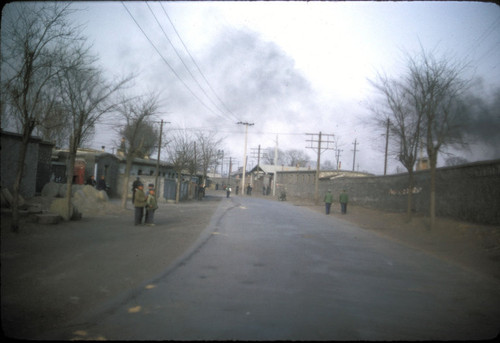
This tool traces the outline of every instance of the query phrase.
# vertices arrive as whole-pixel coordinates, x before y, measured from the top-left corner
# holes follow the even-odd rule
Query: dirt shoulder
[[[331,217],[352,223],[364,229],[372,231],[387,238],[395,240],[410,247],[421,250],[480,273],[488,275],[500,280],[500,226],[486,225],[477,224],[445,218],[437,218],[435,228],[431,230],[428,217],[416,214],[408,224],[405,213],[394,213],[348,205],[347,214],[341,215],[339,204],[334,204]],[[298,201],[291,201],[298,206],[303,206],[320,213],[325,213],[324,205],[317,205],[308,204]]]
[[[43,333],[65,325],[88,311],[103,305],[120,295],[141,287],[143,283],[161,274],[192,246],[206,227],[218,206],[220,198],[209,197],[201,201],[191,201],[178,204],[161,203],[155,217],[156,226],[134,225],[134,212],[129,202],[128,209],[121,209],[117,200],[100,204],[99,209],[84,213],[82,220],[61,222],[55,225],[31,223],[25,216],[18,233],[10,232],[11,217],[2,212],[1,233],[1,281],[2,325],[3,332],[7,337],[22,339],[39,339]],[[38,199],[46,209],[50,199]]]

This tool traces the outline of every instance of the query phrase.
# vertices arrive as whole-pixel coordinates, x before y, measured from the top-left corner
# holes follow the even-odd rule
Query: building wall
[[[50,182],[52,172],[51,161],[52,152],[53,144],[43,144],[43,143],[39,145],[38,161],[37,165],[36,188],[36,193],[40,194],[42,190],[46,183]]]
[[[500,224],[500,164],[500,160],[493,160],[452,167],[438,168],[436,172],[436,212],[437,216],[443,216],[481,223],[492,224]],[[391,211],[406,211],[407,205],[408,183],[408,173],[385,176],[357,177],[341,177],[330,180],[320,180],[319,187],[319,197],[321,203],[326,190],[331,189],[336,200],[342,190],[346,189],[349,195],[350,203],[367,207]],[[307,173],[278,172],[278,185],[286,188],[287,196],[291,198],[300,198],[313,201],[315,192],[314,185],[315,172]],[[415,185],[413,189],[413,211],[421,213],[429,214],[430,185],[430,170],[415,171]]]
[[[115,197],[122,193],[118,188],[119,170],[119,161],[115,156],[108,154],[100,155],[95,157],[97,165],[97,172],[95,176],[97,182],[104,174],[106,183],[110,188],[108,191],[108,196]],[[92,173],[86,177],[93,175],[93,171]]]
[[[50,168],[50,157],[53,144],[43,142],[38,138],[32,138],[27,150],[25,161],[23,177],[20,187],[20,194],[24,197],[33,197],[46,183],[50,181]],[[17,172],[18,160],[22,140],[20,135],[1,131],[1,187],[6,188],[12,191]],[[40,175],[38,172],[40,167]]]

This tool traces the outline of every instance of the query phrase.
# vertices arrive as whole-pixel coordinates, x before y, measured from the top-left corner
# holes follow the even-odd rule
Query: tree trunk
[[[413,170],[409,170],[409,179],[408,188],[407,207],[407,222],[410,222],[412,218],[412,209],[413,197],[414,179],[414,175]]]
[[[22,139],[22,143],[19,149],[19,157],[17,165],[17,171],[15,181],[13,187],[13,197],[11,206],[12,208],[12,217],[11,228],[12,232],[19,232],[19,223],[20,219],[19,210],[19,200],[20,186],[23,178],[25,162],[27,150],[31,133],[23,135]]]
[[[430,228],[433,229],[435,228],[436,212],[435,214],[436,202],[436,172],[437,158],[436,154],[432,154],[432,156],[429,156],[430,162],[430,174],[431,178],[430,183]]]
[[[177,173],[177,186],[175,203],[179,203],[180,199],[180,192],[181,178],[181,174],[179,173]]]
[[[74,168],[76,156],[76,150],[74,153],[71,148],[69,153],[68,160],[68,164],[66,173],[67,177],[67,181],[66,198],[67,212],[67,216],[68,220],[70,220],[72,216],[72,210],[71,205],[73,177],[74,173]]]
[[[126,205],[128,196],[128,186],[130,174],[130,172],[132,164],[132,158],[127,157],[126,163],[126,167],[124,176],[123,181],[122,192],[121,205],[122,209],[126,209]]]

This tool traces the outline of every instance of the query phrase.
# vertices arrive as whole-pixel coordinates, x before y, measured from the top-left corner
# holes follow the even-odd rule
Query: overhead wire
[[[123,1],[121,3],[136,25],[140,30],[158,54],[177,78],[194,97],[208,110],[213,114],[227,119],[226,117],[221,114],[214,112],[214,110],[207,106],[193,91],[186,83],[178,74],[175,70],[169,63],[149,37],[137,21],[133,15],[126,6]]]
[[[187,53],[193,63],[196,67],[198,71],[205,81],[207,85],[217,99],[222,105],[229,114],[231,114],[236,121],[241,121],[226,105],[220,98],[215,91],[205,76],[198,64],[193,57],[177,30],[174,24],[170,18],[170,17],[163,6],[163,5],[160,1],[160,5],[165,15],[169,21],[172,26],[173,29]]]
[[[163,34],[166,39],[183,65],[186,70],[203,93],[206,97],[217,110],[224,115],[224,111],[220,109],[218,105],[213,101],[206,91],[201,85],[197,79],[193,74],[190,69],[186,64],[184,60],[177,50],[165,31],[162,25],[153,11],[147,2],[146,3],[146,4],[149,10],[153,16],[155,20]]]

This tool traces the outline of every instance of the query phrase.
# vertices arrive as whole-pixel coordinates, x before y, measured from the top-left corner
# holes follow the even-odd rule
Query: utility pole
[[[324,151],[334,149],[329,145],[334,143],[333,139],[334,135],[332,134],[323,134],[320,131],[317,140],[313,139],[316,137],[314,137],[306,141],[311,143],[311,146],[305,148],[310,148],[317,151],[317,166],[316,170],[315,189],[315,203],[318,204],[319,202],[319,183],[320,163],[320,159],[322,150]],[[305,133],[306,135],[315,136],[316,134]],[[317,148],[313,146],[313,143],[318,143]],[[322,143],[326,143],[326,147],[322,147]]]
[[[244,146],[243,165],[243,169],[242,180],[241,185],[242,195],[244,194],[243,190],[244,190],[245,183],[246,169],[246,156],[247,144],[248,126],[250,126],[254,125],[254,123],[242,122],[238,122],[237,124],[245,125],[245,142]]]
[[[385,153],[384,170],[384,176],[386,175],[387,169],[388,150],[389,136],[390,118],[387,119],[386,137]]]
[[[252,158],[257,158],[257,167],[261,166],[260,165],[261,147],[262,146],[258,145],[258,148],[252,148]]]
[[[339,165],[340,155],[343,150],[339,149],[334,150],[336,151],[336,170],[338,171],[339,169]]]
[[[160,196],[160,192],[158,183],[159,173],[160,154],[161,150],[162,138],[162,134],[163,124],[166,123],[171,123],[169,122],[165,122],[162,120],[161,119],[160,126],[160,130],[159,139],[158,150],[156,167],[155,176],[155,188],[157,191],[157,196]]]
[[[278,153],[278,135],[276,135],[276,141],[274,157],[274,163],[275,169],[273,177],[274,178],[273,187],[273,196],[277,195],[276,194],[277,173],[277,169]]]
[[[230,156],[229,161],[229,168],[228,179],[227,186],[225,187],[229,187],[230,183],[230,178],[232,170],[232,160]]]
[[[357,149],[356,151],[356,146],[358,143],[357,144],[357,140],[356,138],[353,144],[354,146],[353,164],[353,169],[352,169],[354,172],[355,168],[355,161],[356,153]]]

